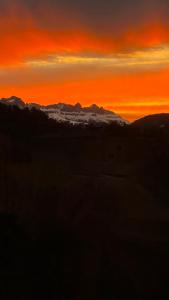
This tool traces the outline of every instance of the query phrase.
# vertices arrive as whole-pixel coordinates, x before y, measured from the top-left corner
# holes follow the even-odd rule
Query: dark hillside
[[[145,128],[148,126],[152,127],[150,128],[155,128],[160,127],[162,128],[166,126],[169,126],[169,114],[165,113],[161,114],[156,114],[147,116],[135,121],[134,123],[133,121],[133,125],[138,127],[140,126],[141,128],[141,126]]]
[[[93,125],[86,127],[72,127],[67,124],[58,124],[50,120],[41,112],[34,110],[21,110],[15,107],[8,107],[1,105],[0,110],[1,125],[0,130],[0,237],[1,244],[0,255],[0,295],[1,299],[39,299],[44,296],[48,299],[144,299],[168,299],[169,257],[169,188],[168,184],[169,144],[168,136],[166,132],[162,135],[157,130],[147,134],[139,129],[128,126],[122,127],[114,124],[97,128]]]

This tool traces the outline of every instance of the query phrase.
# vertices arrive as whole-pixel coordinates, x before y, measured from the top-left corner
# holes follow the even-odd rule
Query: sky
[[[78,102],[85,106],[95,103],[118,113],[130,121],[148,114],[164,112],[169,112],[169,0],[59,0],[0,0],[0,97],[8,97],[14,95],[22,98],[27,102],[34,102],[44,104],[63,102],[74,104]]]

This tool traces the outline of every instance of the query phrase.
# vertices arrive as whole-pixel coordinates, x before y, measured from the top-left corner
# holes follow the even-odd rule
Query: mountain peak
[[[7,105],[12,105],[13,107],[13,105],[17,106],[21,108],[24,108],[25,106],[25,105],[24,101],[20,98],[15,96],[12,96],[8,98],[4,98],[0,99],[0,102]]]
[[[86,125],[91,123],[104,124],[108,124],[114,122],[118,123],[122,125],[126,124],[127,122],[122,118],[118,115],[111,111],[105,109],[95,104],[93,104],[90,106],[86,107],[82,107],[80,103],[77,103],[74,105],[62,103],[55,104],[44,106],[34,103],[25,104],[23,100],[15,96],[11,96],[10,98],[4,98],[0,99],[0,103],[2,103],[8,105],[13,105],[17,106],[22,109],[22,108],[26,107],[31,109],[34,108],[38,109],[42,111],[46,114],[49,116],[47,117],[54,119],[59,122],[67,122],[73,124],[82,124]]]
[[[81,109],[82,107],[80,103],[76,103],[75,106],[77,108]]]
[[[89,108],[94,109],[99,109],[99,106],[95,104],[93,104],[89,106],[91,107]]]

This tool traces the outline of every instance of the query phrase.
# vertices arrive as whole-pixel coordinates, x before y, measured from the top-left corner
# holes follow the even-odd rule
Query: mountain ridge
[[[124,125],[130,123],[117,114],[111,111],[107,110],[102,107],[100,107],[95,104],[93,104],[87,107],[83,107],[79,102],[74,105],[60,102],[56,104],[43,105],[35,103],[25,103],[20,97],[12,96],[8,98],[4,98],[0,99],[0,103],[8,105],[13,105],[17,106],[22,109],[27,107],[31,109],[33,108],[38,109],[42,111],[47,114],[49,118],[53,119],[59,122],[67,122],[73,124],[73,125],[78,124],[84,124],[86,125],[92,123],[99,123],[108,124],[114,122],[119,123],[117,124]]]
[[[147,127],[152,128],[156,127],[161,128],[169,127],[169,113],[157,113],[159,114],[154,114],[145,116],[137,120],[132,123],[132,126],[137,127],[143,128]]]

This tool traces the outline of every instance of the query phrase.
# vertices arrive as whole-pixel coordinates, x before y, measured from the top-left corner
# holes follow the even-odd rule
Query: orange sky
[[[160,15],[153,13],[149,18],[141,17],[139,22],[130,19],[124,11],[120,12],[125,16],[126,27],[106,20],[102,20],[102,27],[100,31],[99,17],[100,11],[90,21],[89,9],[86,5],[84,14],[75,6],[69,11],[61,7],[54,7],[55,17],[50,6],[44,0],[41,9],[34,7],[31,0],[24,1],[27,6],[21,5],[22,1],[8,1],[8,5],[5,9],[5,13],[0,18],[0,97],[7,97],[13,95],[19,96],[27,102],[35,102],[45,104],[61,102],[74,103],[79,102],[83,105],[95,103],[113,110],[131,121],[146,114],[165,112],[169,112],[169,90],[168,86],[169,78],[169,26],[164,17],[160,17],[164,10],[160,10]],[[130,9],[134,2],[131,0],[127,0]],[[48,7],[49,18],[44,10]],[[116,5],[118,13],[120,8]],[[111,1],[115,5],[117,1]]]

